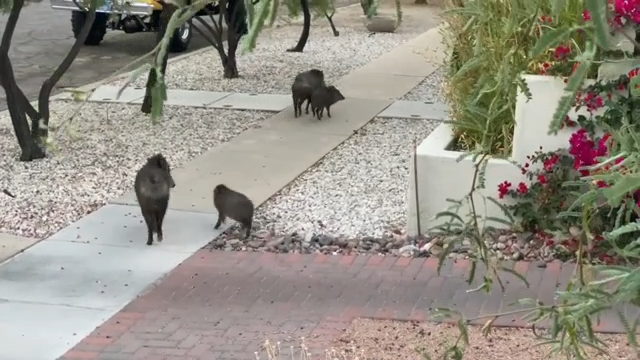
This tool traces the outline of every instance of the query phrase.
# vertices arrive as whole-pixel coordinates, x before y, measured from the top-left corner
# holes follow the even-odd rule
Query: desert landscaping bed
[[[406,244],[409,239],[402,234],[406,219],[406,204],[410,174],[410,163],[414,139],[423,139],[438,125],[439,121],[376,118],[327,155],[318,163],[258,208],[254,220],[254,233],[250,240],[241,239],[236,229],[214,241],[212,247],[230,250],[243,249],[289,251],[296,249],[303,252],[326,251],[337,251],[347,247],[360,251],[377,251],[388,246],[398,248]],[[356,247],[351,241],[357,241]]]
[[[339,359],[404,360],[425,360],[417,351],[422,348],[432,359],[441,359],[446,348],[454,344],[460,332],[456,326],[444,323],[399,321],[364,319],[356,319],[340,338],[336,339],[333,345],[333,350]],[[494,328],[488,337],[483,336],[479,327],[471,325],[468,329],[469,344],[464,353],[464,359],[483,360],[567,360],[566,356],[555,353],[549,356],[551,346],[536,346],[543,340],[536,340],[530,329],[502,328]],[[605,343],[600,345],[609,352],[609,356],[590,350],[588,359],[626,360],[637,359],[637,355],[627,342],[626,335],[609,335],[599,334],[598,338]]]
[[[406,41],[419,35],[424,29],[402,34],[382,33],[372,35],[364,29],[340,28],[340,36],[336,37],[332,35],[329,27],[323,26],[313,27],[311,35],[303,53],[293,53],[285,51],[296,43],[302,29],[298,26],[288,26],[270,31],[265,31],[258,39],[256,48],[252,52],[244,54],[238,53],[238,67],[241,78],[224,80],[219,58],[215,51],[209,50],[172,63],[168,67],[166,81],[168,88],[195,90],[226,92],[287,94],[291,92],[291,84],[296,75],[300,72],[315,68],[323,70],[326,82],[333,83],[351,71],[375,59]],[[134,86],[143,87],[146,80],[144,76],[133,83]],[[113,84],[122,85],[125,80],[119,80]]]
[[[18,148],[8,116],[0,119],[0,153],[5,154],[0,160],[0,188],[9,190],[17,197],[0,196],[0,205],[3,215],[0,219],[0,231],[28,237],[45,238],[117,197],[133,189],[133,177],[147,157],[157,152],[163,152],[174,169],[208,150],[229,140],[247,129],[257,126],[272,113],[264,112],[179,107],[166,106],[160,123],[154,125],[139,109],[139,105],[85,103],[71,124],[54,132],[52,152],[47,159],[26,163],[16,161]],[[52,111],[51,125],[55,127],[65,123],[81,103],[62,101],[56,101],[51,103]]]
[[[433,102],[436,103],[445,103],[443,92],[444,73],[445,69],[441,67],[428,76],[418,85],[409,92],[403,96],[400,100],[411,101]]]

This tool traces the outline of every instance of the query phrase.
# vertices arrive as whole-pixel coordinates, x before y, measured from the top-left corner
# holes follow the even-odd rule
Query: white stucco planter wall
[[[520,90],[517,96],[515,114],[515,123],[512,155],[512,159],[518,163],[526,163],[526,156],[531,155],[542,147],[542,151],[547,152],[567,147],[569,138],[576,128],[564,128],[555,135],[549,135],[548,131],[559,100],[563,96],[566,85],[561,78],[537,75],[523,75],[533,97],[529,100]],[[588,112],[583,108],[578,114],[572,109],[569,113],[570,118],[575,119],[579,113],[589,117]],[[593,84],[594,80],[586,80],[585,86]]]
[[[471,188],[475,167],[471,158],[456,161],[462,153],[448,150],[454,139],[450,124],[441,124],[417,147],[417,165],[421,229],[422,233],[434,226],[446,222],[448,218],[434,219],[437,214],[445,210],[452,205],[446,199],[461,199],[467,194]],[[481,193],[486,196],[497,198],[497,186],[505,180],[509,181],[515,186],[525,179],[519,168],[508,161],[503,159],[490,159],[486,169],[485,188]],[[414,173],[412,164],[410,180],[408,219],[408,233],[414,235],[418,233],[417,224]],[[500,208],[491,202],[483,203],[481,196],[476,196],[477,214],[505,218]],[[463,218],[468,214],[468,208],[462,208],[460,214]],[[499,227],[498,223],[489,223],[490,226]]]

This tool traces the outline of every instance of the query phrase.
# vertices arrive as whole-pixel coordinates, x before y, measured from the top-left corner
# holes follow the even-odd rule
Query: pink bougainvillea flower
[[[543,167],[544,171],[548,172],[552,172],[554,167],[559,160],[559,156],[556,154],[555,154],[550,157],[544,160],[543,163]]]
[[[588,111],[592,112],[603,107],[604,103],[602,97],[592,92],[590,92],[586,94],[582,100],[586,106]]]
[[[582,14],[583,19],[585,22],[591,20],[591,15],[589,11],[588,10],[584,10]]]

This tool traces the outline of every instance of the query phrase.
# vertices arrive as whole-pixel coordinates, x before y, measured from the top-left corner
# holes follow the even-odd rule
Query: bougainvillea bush
[[[584,206],[577,207],[573,205],[583,194],[592,190],[603,191],[612,185],[612,181],[603,178],[612,173],[625,174],[628,170],[625,164],[625,156],[620,156],[621,148],[611,135],[622,130],[640,134],[640,99],[631,94],[630,83],[640,73],[640,69],[635,69],[613,81],[599,81],[580,92],[575,101],[575,109],[585,108],[587,112],[574,118],[566,116],[562,126],[571,129],[572,133],[566,148],[547,153],[540,151],[527,157],[528,161],[521,165],[524,181],[514,184],[506,181],[498,185],[497,194],[498,199],[511,198],[519,200],[507,207],[519,221],[517,226],[522,230],[549,233],[555,233],[561,240],[553,243],[573,255],[577,246],[575,236],[568,233],[571,227],[588,226],[590,237],[587,245],[595,259],[606,262],[613,261],[612,248],[628,246],[639,234],[632,232],[618,238],[614,244],[604,240],[604,235],[617,228],[636,221],[640,205],[640,191],[634,190],[624,194],[619,204],[613,206],[606,201],[604,196],[592,196],[589,213],[584,217]]]

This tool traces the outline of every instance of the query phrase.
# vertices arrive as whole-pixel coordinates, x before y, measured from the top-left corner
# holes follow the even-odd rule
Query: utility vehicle
[[[106,33],[107,29],[123,31],[128,34],[140,32],[155,32],[159,34],[160,16],[163,10],[162,1],[150,0],[118,0],[118,5],[114,7],[114,0],[106,0],[104,5],[96,10],[96,17],[88,36],[83,43],[88,46],[96,46],[100,44]],[[85,22],[86,13],[80,10],[82,5],[78,0],[51,0],[51,7],[54,9],[71,11],[71,25],[74,37],[78,36]],[[185,22],[172,35],[169,47],[169,52],[183,52],[187,50],[192,37],[191,22]],[[209,4],[206,9],[215,14],[219,13],[217,4]],[[204,9],[194,16],[206,15],[206,10]],[[160,40],[158,35],[156,41]]]

